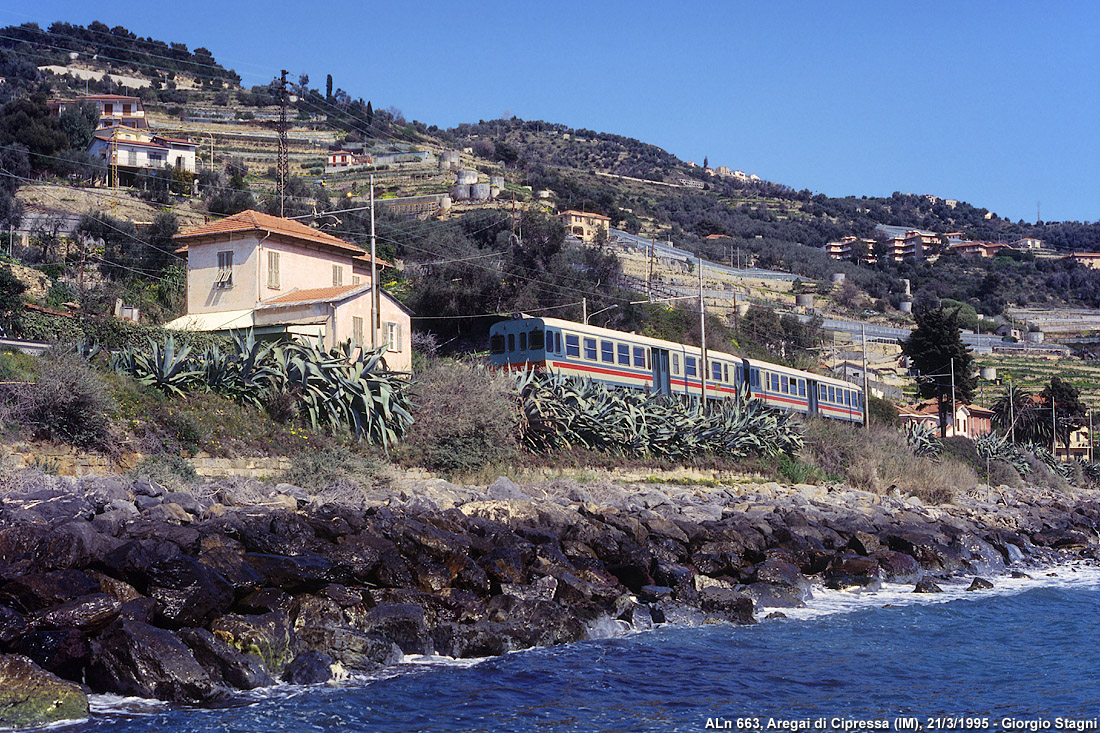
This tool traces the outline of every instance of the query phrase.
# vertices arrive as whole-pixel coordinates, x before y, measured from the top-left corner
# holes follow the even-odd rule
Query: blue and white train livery
[[[729,398],[745,383],[753,395],[775,408],[858,423],[863,423],[863,389],[851,383],[762,361],[709,350],[704,364],[700,348],[623,332],[552,318],[519,317],[496,323],[490,329],[490,360],[493,367],[514,371],[535,369],[568,376],[585,377],[612,385],[639,389],[658,394],[673,394],[712,399]]]

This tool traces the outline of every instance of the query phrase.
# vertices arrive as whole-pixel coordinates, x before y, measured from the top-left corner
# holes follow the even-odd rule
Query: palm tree
[[[1009,385],[1008,390],[993,407],[995,425],[1004,432],[1010,435],[1013,442],[1049,444],[1051,440],[1051,425],[1049,404],[1041,396],[1037,397],[1021,387]]]

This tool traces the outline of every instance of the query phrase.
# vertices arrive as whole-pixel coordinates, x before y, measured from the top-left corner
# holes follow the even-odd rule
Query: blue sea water
[[[1019,721],[1017,730],[1059,730],[1057,720],[1086,721],[1079,730],[1091,730],[1100,713],[1100,569],[1082,566],[1038,574],[1034,580],[999,579],[996,590],[967,594],[960,585],[937,597],[911,594],[911,585],[860,596],[822,591],[807,609],[749,627],[726,626],[671,627],[516,653],[477,662],[416,658],[381,677],[335,687],[279,688],[219,709],[184,709],[99,696],[93,718],[68,728],[77,731],[294,731],[400,731],[703,731],[716,727],[769,732],[769,720],[840,731],[846,720],[894,727],[897,717],[916,717],[925,730],[1006,730],[1005,718]],[[824,728],[811,726],[824,717]]]

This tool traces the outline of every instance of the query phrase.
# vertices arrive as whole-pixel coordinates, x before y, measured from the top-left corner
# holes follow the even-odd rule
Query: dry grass
[[[955,491],[969,489],[977,485],[979,479],[973,467],[953,456],[946,456],[940,459],[919,458],[913,455],[899,430],[874,425],[868,430],[818,419],[811,419],[806,422],[806,443],[801,456],[803,461],[819,468],[827,474],[839,477],[855,488],[876,493],[885,493],[895,490],[935,503],[949,502]]]

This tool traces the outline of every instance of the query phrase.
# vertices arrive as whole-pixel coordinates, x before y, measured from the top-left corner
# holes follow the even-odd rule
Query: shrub
[[[779,459],[778,472],[784,479],[794,484],[820,484],[826,482],[829,477],[818,467],[804,462],[795,457],[783,453]]]
[[[144,458],[130,473],[133,478],[144,477],[173,490],[181,488],[185,485],[197,482],[199,478],[191,463],[178,454],[158,454]]]
[[[954,457],[963,463],[968,465],[977,466],[979,462],[979,455],[974,441],[964,436],[952,436],[942,440],[943,450],[943,455]]]
[[[352,446],[335,445],[318,450],[314,449],[303,451],[293,457],[291,467],[282,477],[283,481],[312,491],[350,485],[359,488],[369,486],[379,467],[379,463],[376,459],[355,451]]]
[[[114,405],[102,380],[78,355],[55,351],[43,357],[38,378],[32,383],[15,386],[13,398],[13,417],[32,429],[36,437],[63,442],[82,449],[113,453],[117,448],[117,442],[109,415],[114,411]]]
[[[1006,485],[1015,488],[1020,488],[1025,486],[1021,476],[1011,464],[1002,460],[991,460],[989,464],[988,473],[986,479],[988,484],[992,486],[997,486]]]
[[[870,395],[868,398],[868,411],[870,423],[873,425],[879,424],[891,427],[896,427],[900,426],[900,420],[897,408],[894,404],[887,400]]]
[[[408,437],[405,456],[407,461],[443,472],[472,471],[488,464],[510,461],[516,456],[519,410],[512,377],[490,372],[486,367],[463,361],[440,359],[430,364],[416,378],[417,405],[413,412],[414,421]]]

